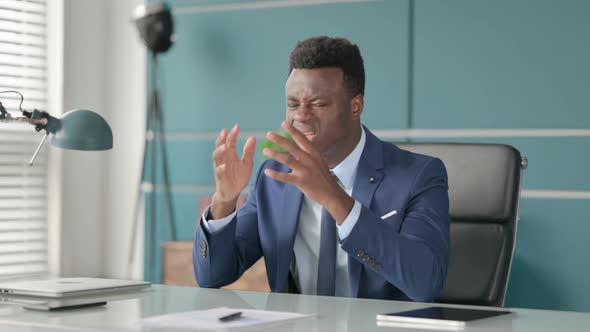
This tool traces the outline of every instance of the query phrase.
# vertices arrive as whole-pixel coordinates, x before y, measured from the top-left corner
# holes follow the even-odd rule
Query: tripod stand
[[[146,119],[145,138],[142,156],[142,171],[139,180],[133,218],[132,235],[129,252],[127,276],[131,279],[132,267],[134,262],[133,257],[137,235],[137,228],[139,221],[139,210],[141,206],[141,200],[144,193],[150,193],[149,208],[146,229],[149,233],[149,250],[148,254],[150,267],[155,266],[156,244],[156,216],[157,212],[156,205],[156,194],[158,191],[156,185],[158,151],[157,146],[159,143],[163,182],[162,190],[165,196],[164,210],[167,210],[167,216],[168,226],[171,232],[172,240],[177,240],[177,234],[175,220],[175,216],[171,191],[170,190],[170,182],[166,144],[164,136],[164,126],[161,108],[159,102],[157,87],[157,53],[152,51],[151,62],[151,79],[150,102]],[[148,162],[149,162],[149,186],[143,186],[147,176]],[[151,274],[145,276],[147,280],[154,280],[155,276]],[[148,148],[149,150],[149,160],[148,160]]]

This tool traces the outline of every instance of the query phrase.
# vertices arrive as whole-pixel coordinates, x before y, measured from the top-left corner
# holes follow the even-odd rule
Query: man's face
[[[287,105],[286,116],[287,121],[304,134],[314,147],[327,156],[338,153],[350,140],[348,135],[351,135],[353,126],[359,126],[360,112],[353,112],[350,95],[345,85],[343,71],[339,68],[328,67],[315,69],[293,69],[287,80],[285,88]]]

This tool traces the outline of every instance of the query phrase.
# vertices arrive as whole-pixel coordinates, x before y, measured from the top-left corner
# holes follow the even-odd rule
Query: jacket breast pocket
[[[403,218],[403,211],[396,209],[392,209],[388,210],[384,210],[380,215],[381,219],[381,221],[386,223],[394,227],[399,230],[399,227],[400,229]]]

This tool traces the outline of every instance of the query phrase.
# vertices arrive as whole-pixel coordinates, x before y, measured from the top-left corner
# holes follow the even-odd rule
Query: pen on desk
[[[227,322],[232,321],[240,318],[242,314],[242,312],[237,312],[224,316],[217,318],[220,320],[218,321]]]

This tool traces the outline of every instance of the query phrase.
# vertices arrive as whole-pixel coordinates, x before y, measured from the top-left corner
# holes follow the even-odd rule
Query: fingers
[[[221,144],[220,146],[215,149],[212,155],[212,160],[213,158],[214,165],[219,165],[223,163],[225,155],[225,153],[227,150],[226,146],[225,144]]]
[[[235,148],[237,140],[237,136],[238,138],[240,128],[238,124],[236,124],[231,130],[227,136],[226,141],[227,148],[230,149]]]
[[[226,165],[225,164],[221,164],[221,165],[215,167],[214,170],[215,175],[217,178],[221,177],[224,173],[226,169]]]
[[[278,162],[287,166],[293,170],[297,165],[298,161],[294,159],[292,155],[288,153],[283,153],[275,151],[269,148],[265,148],[263,151],[264,155]]]
[[[292,173],[288,173],[278,172],[268,168],[264,170],[265,175],[266,175],[276,180],[287,183],[294,183],[295,179],[294,175]]]
[[[311,153],[315,151],[315,150],[309,141],[305,136],[304,134],[287,122],[283,121],[281,125],[284,130],[291,135],[294,141],[299,148],[304,151],[308,153]]]
[[[223,163],[230,158],[237,159],[238,157],[235,148],[236,143],[239,132],[239,126],[237,123],[229,132],[226,128],[222,129],[217,138],[215,144],[216,148],[212,154],[212,158],[215,165],[219,165]]]
[[[249,165],[253,164],[254,157],[256,144],[256,140],[255,137],[249,137],[246,142],[243,148],[243,152],[242,159],[245,163]]]
[[[219,134],[216,140],[215,144],[216,148],[220,147],[221,145],[225,143],[227,135],[227,129],[223,128]]]
[[[268,132],[266,136],[269,140],[293,155],[297,159],[302,159],[302,152],[298,145],[294,142],[276,133],[272,132]]]

